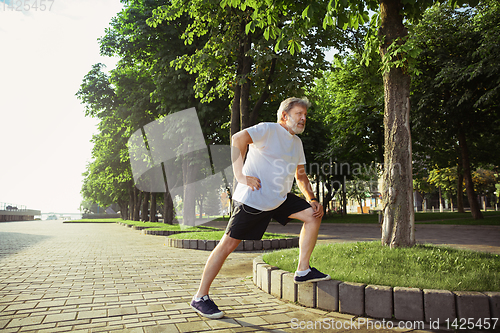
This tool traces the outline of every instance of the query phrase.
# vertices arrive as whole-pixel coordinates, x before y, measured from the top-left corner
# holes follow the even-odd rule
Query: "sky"
[[[107,65],[107,70],[114,68],[117,58],[100,57],[98,39],[103,36],[111,20],[123,8],[119,0],[24,0],[25,8],[17,7],[22,1],[0,0],[0,174],[0,203],[12,204],[42,211],[42,213],[78,213],[82,199],[80,193],[83,176],[87,163],[91,161],[92,134],[97,132],[97,120],[85,117],[84,107],[75,96],[85,75],[89,72],[93,64],[101,62]]]
[[[92,134],[97,132],[97,119],[85,117],[84,112],[85,108],[75,96],[85,75],[89,72],[93,64],[104,63],[108,71],[115,67],[117,59],[100,56],[98,38],[102,37],[111,20],[124,7],[118,0],[0,0],[0,204],[0,209],[8,205],[39,210],[44,214],[53,213],[78,213],[82,198],[80,192],[83,178],[82,174],[91,160]]]

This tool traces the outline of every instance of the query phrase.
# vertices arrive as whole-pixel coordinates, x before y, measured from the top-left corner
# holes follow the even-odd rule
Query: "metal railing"
[[[20,205],[9,203],[0,202],[0,210],[9,211],[26,211],[27,209],[28,208],[24,205]]]

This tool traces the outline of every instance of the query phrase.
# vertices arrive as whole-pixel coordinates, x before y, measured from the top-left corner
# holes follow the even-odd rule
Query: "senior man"
[[[315,197],[304,168],[306,162],[301,139],[296,135],[304,132],[309,101],[293,97],[287,99],[281,103],[277,113],[277,123],[261,123],[243,130],[233,135],[231,144],[237,153],[233,154],[233,172],[238,183],[233,196],[233,212],[224,235],[207,260],[198,290],[191,303],[191,307],[203,316],[210,318],[221,318],[225,315],[210,298],[208,294],[211,285],[229,254],[233,252],[242,240],[260,240],[267,228],[271,218],[285,226],[292,218],[303,221],[299,242],[299,258],[297,270],[294,276],[294,283],[313,282],[330,279],[330,276],[322,273],[309,265],[310,257],[315,246],[323,213],[323,208]],[[290,192],[294,178],[307,201]],[[248,148],[248,156],[243,163]]]

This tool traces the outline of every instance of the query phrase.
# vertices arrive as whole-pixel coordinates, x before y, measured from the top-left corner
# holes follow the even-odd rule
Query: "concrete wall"
[[[34,220],[34,216],[36,216],[41,215],[41,211],[37,210],[0,210],[0,222],[15,221],[21,221]]]

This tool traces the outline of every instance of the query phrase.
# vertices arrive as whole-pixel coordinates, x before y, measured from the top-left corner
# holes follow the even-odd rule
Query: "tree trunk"
[[[465,133],[461,127],[458,134],[459,146],[461,150],[461,155],[463,172],[463,176],[465,181],[466,191],[471,210],[471,214],[475,220],[484,218],[480,210],[477,196],[474,190],[472,179],[470,164],[467,145]]]
[[[133,187],[129,189],[129,205],[128,216],[128,220],[133,220],[134,208],[134,191],[135,187],[133,184]]]
[[[361,214],[364,214],[363,209],[363,203],[361,199],[358,199],[358,203],[360,207],[360,210]]]
[[[183,194],[183,219],[182,224],[186,226],[195,226],[195,204],[196,206],[195,197],[196,192],[194,180],[196,172],[196,165],[194,159],[185,156],[183,159],[183,177],[184,181]]]
[[[442,194],[442,193],[440,185],[438,189],[439,191],[439,206],[440,212],[443,212]]]
[[[241,130],[249,127],[252,125],[250,121],[250,81],[248,77],[251,71],[252,59],[251,57],[247,56],[247,52],[251,49],[251,39],[249,35],[245,35],[242,41],[243,45],[242,66],[242,78],[245,80],[241,87],[240,104]]]
[[[133,216],[133,220],[135,221],[139,221],[140,219],[140,211],[141,195],[140,191],[136,188],[138,187],[134,187],[134,207],[133,212],[134,210]]]
[[[149,205],[150,193],[148,192],[143,192],[143,199],[141,213],[141,219],[144,223],[145,222],[149,220]]]
[[[126,220],[128,219],[128,202],[125,200],[118,200],[118,204],[120,208],[120,215],[121,219]]]
[[[263,92],[261,96],[254,106],[254,107],[250,115],[250,126],[252,126],[256,124],[260,110],[265,102],[268,98],[270,96],[270,92],[269,88],[272,82],[273,82],[273,78],[275,71],[277,62],[277,58],[273,58],[271,62],[271,64],[268,77],[267,76],[265,87]]]
[[[199,218],[201,219],[203,216],[203,197],[201,197],[199,201]]]
[[[232,105],[231,110],[231,129],[230,127],[231,134],[230,132],[231,137],[240,130],[240,102],[241,90],[241,86],[237,85],[234,89],[234,96]]]
[[[173,224],[174,216],[174,212],[173,201],[170,193],[167,187],[167,191],[164,194],[163,220],[164,219],[163,223],[169,224]]]
[[[409,94],[410,90],[410,76],[401,68],[392,68],[383,75],[385,104],[384,116],[385,140],[383,184],[382,190],[383,210],[382,244],[392,247],[409,247],[415,244],[414,210],[413,203],[412,164],[412,153],[409,116],[410,112]],[[381,27],[378,34],[386,37],[380,49],[382,57],[387,53],[387,49],[396,38],[407,36],[407,31],[403,24],[403,19],[399,12],[403,9],[400,0],[382,0],[380,4],[381,14]]]
[[[150,208],[150,217],[149,221],[152,222],[157,222],[156,217],[157,205],[156,198],[157,194],[155,193],[151,193]]]
[[[457,211],[460,213],[465,213],[464,207],[463,196],[463,174],[462,170],[461,159],[460,162],[457,167]]]
[[[346,176],[344,176],[344,179],[342,185],[342,215],[346,215],[347,213],[347,201],[346,184]]]

